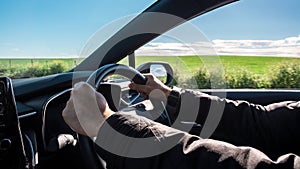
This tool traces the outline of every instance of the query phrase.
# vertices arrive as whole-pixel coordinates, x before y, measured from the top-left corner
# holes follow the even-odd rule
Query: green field
[[[181,56],[177,57],[173,56],[163,57],[147,57],[143,56],[141,57],[137,57],[137,64],[148,61],[152,61],[154,60],[167,62],[172,65],[174,69],[179,68],[187,69],[188,68],[190,72],[194,72],[205,65],[207,67],[218,65],[218,66],[222,66],[226,69],[244,69],[251,72],[255,74],[263,74],[267,73],[272,70],[273,67],[279,64],[290,63],[295,63],[300,65],[300,58],[276,57],[251,56],[227,56],[213,57],[205,56],[201,57],[197,56]]]
[[[0,67],[1,69],[5,68],[26,67],[34,66],[39,65],[45,65],[50,64],[54,62],[60,62],[64,63],[67,67],[72,67],[78,64],[83,59],[38,59],[32,58],[34,59],[0,59]]]
[[[174,79],[171,85],[177,85],[182,87],[195,88],[199,88],[222,87],[225,82],[227,87],[232,88],[294,88],[300,89],[300,58],[276,57],[248,56],[205,56],[201,57],[195,56],[136,56],[136,65],[152,61],[168,62],[174,68]],[[0,76],[8,76],[12,78],[37,77],[64,72],[69,70],[80,63],[81,59],[0,59]],[[118,63],[127,64],[128,62],[128,58],[125,58]],[[214,87],[210,85],[214,83]]]
[[[159,61],[166,62],[170,63],[175,70],[192,73],[203,67],[209,67],[218,66],[218,67],[222,66],[225,70],[230,69],[244,69],[251,72],[255,74],[263,74],[267,73],[272,70],[273,67],[279,64],[290,63],[295,63],[300,65],[300,58],[276,57],[250,56],[221,56],[217,57],[205,56],[202,57],[196,56],[143,56],[136,56],[136,65],[150,61]],[[38,65],[45,65],[50,64],[53,62],[61,62],[69,69],[80,63],[81,59],[0,59],[0,69],[6,69],[18,67],[21,68],[33,66]],[[128,63],[127,59],[123,59],[120,63]]]

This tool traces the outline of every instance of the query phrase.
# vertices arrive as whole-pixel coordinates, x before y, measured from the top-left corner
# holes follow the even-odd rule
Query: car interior
[[[37,78],[30,78],[12,79],[5,77],[0,77],[0,168],[9,169],[37,168],[41,169],[66,168],[78,169],[83,168],[95,169],[105,168],[105,163],[96,152],[93,141],[87,137],[76,133],[63,121],[62,112],[70,96],[74,84],[83,81],[92,85],[96,90],[104,95],[112,109],[116,111],[131,107],[141,110],[141,115],[146,112],[148,101],[143,99],[137,92],[129,89],[128,84],[132,81],[139,84],[145,84],[147,79],[143,75],[143,73],[161,74],[164,78],[164,83],[170,86],[174,73],[174,67],[165,62],[154,61],[145,63],[141,65],[135,65],[135,58],[131,55],[134,51],[173,28],[205,13],[234,2],[236,0],[213,0],[209,1],[191,0],[184,1],[176,0],[158,0],[133,19],[107,40],[79,64],[70,71]],[[286,100],[300,100],[299,90],[268,89],[264,90],[254,89],[201,89],[201,91],[210,94],[222,96],[225,94],[227,99],[244,100],[263,105]],[[157,16],[148,13],[162,13],[177,17],[181,19],[159,18],[165,22],[158,27],[144,25],[153,25],[157,20]],[[73,137],[78,142],[61,147],[57,139],[63,136]],[[155,120],[170,126],[170,119],[163,113]],[[124,57],[129,59],[128,65],[119,63]],[[201,126],[196,126],[197,130],[201,132]],[[119,80],[119,76],[126,77]]]

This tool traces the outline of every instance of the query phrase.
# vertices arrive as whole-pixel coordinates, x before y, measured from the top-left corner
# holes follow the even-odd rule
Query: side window
[[[300,89],[300,58],[279,57],[261,56],[147,56],[137,55],[135,58],[136,66],[148,62],[155,61],[168,62],[172,67],[174,71],[174,79],[171,85],[187,88],[202,89],[218,88],[237,89]],[[128,56],[120,62],[128,65]]]

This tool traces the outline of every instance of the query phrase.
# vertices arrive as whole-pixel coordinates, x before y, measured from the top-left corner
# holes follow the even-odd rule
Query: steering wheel
[[[133,68],[125,65],[119,64],[109,64],[100,68],[93,72],[87,80],[87,84],[88,83],[93,86],[97,91],[101,92],[100,83],[108,76],[114,74],[121,75],[129,79],[135,83],[138,84],[146,84],[147,80],[140,72]],[[120,101],[126,106],[129,106],[134,103],[139,98],[140,94],[137,95],[128,102],[124,100],[121,98],[118,99],[120,93],[114,93],[113,90],[109,89],[102,85],[102,89],[104,87],[105,92],[104,90],[102,93],[105,97],[106,98],[109,105],[112,110],[117,111],[118,107],[117,104],[120,104],[114,101]],[[109,92],[106,91],[111,91]]]
[[[105,78],[106,77],[110,75],[115,74],[121,75],[127,78],[132,80],[134,83],[141,84],[146,84],[147,80],[147,78],[143,76],[140,72],[128,66],[119,64],[109,64],[102,67],[101,67],[92,73],[89,77],[86,82],[90,84],[97,90],[99,87],[101,83]],[[84,156],[84,160],[83,162],[85,166],[83,167],[90,169],[98,169],[105,168],[103,164],[99,158],[95,150],[95,146],[94,142],[88,137],[80,134],[78,136],[79,141],[79,145],[82,153]]]
[[[87,80],[87,82],[96,88],[98,88],[100,84],[101,81],[107,76],[112,74],[116,74],[124,76],[136,83],[139,84],[146,84],[147,80],[148,79],[144,76],[138,71],[131,67],[125,65],[119,64],[109,64],[99,68],[99,69],[93,72]]]

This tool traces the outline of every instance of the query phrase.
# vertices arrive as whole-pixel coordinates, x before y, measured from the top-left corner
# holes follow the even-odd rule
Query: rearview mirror
[[[173,75],[173,70],[169,64],[165,62],[148,62],[146,63],[141,65],[136,68],[136,69],[142,73],[151,73],[164,83],[164,84],[168,85],[172,81]]]

